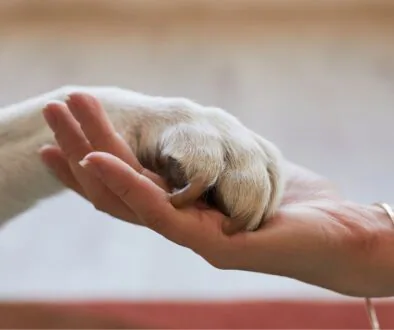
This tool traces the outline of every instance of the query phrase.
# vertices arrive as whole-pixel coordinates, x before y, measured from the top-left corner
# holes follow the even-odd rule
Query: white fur
[[[114,87],[65,87],[0,110],[0,224],[27,210],[39,200],[59,192],[63,188],[42,163],[37,152],[40,146],[54,142],[53,135],[43,119],[42,110],[47,103],[54,100],[63,101],[72,92],[86,92],[98,98],[108,113],[117,130],[126,140],[141,161],[147,166],[157,171],[157,156],[167,161],[171,158],[176,160],[176,168],[166,168],[168,175],[185,177],[187,182],[197,177],[203,178],[207,186],[216,185],[216,196],[224,210],[236,221],[248,221],[247,229],[252,230],[259,226],[262,220],[274,213],[282,196],[284,181],[281,165],[281,154],[275,146],[242,125],[235,117],[220,109],[212,107],[205,107],[183,98],[173,98],[153,97]],[[160,154],[156,153],[158,147]]]

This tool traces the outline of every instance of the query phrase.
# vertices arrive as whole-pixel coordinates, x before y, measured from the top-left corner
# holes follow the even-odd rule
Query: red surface
[[[35,304],[0,304],[0,328],[67,328],[71,329],[80,328],[198,328],[227,328],[238,329],[242,328],[279,329],[368,329],[369,325],[364,305],[361,299],[359,303],[285,302],[239,302],[217,303],[170,303],[166,302],[148,303],[101,303]],[[394,303],[385,303],[379,302],[376,306],[381,327],[385,329],[394,328]]]

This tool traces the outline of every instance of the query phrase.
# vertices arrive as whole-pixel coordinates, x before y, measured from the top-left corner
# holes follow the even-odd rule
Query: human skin
[[[98,102],[86,94],[71,95],[68,104],[49,104],[44,110],[44,115],[55,136],[59,146],[45,146],[40,152],[44,162],[66,186],[72,189],[91,202],[99,210],[122,220],[147,227],[175,243],[192,250],[214,266],[223,270],[234,269],[284,276],[315,285],[346,295],[362,297],[385,297],[394,295],[394,229],[393,224],[383,209],[378,206],[360,204],[344,199],[331,182],[307,169],[292,163],[286,163],[287,181],[284,197],[276,214],[255,232],[242,232],[228,236],[222,230],[229,222],[229,218],[198,200],[194,205],[183,208],[175,208],[171,203],[165,182],[157,175],[143,168],[124,141],[115,131]],[[80,115],[74,116],[77,107]],[[84,146],[76,150],[75,145]],[[52,125],[55,117],[57,125]]]

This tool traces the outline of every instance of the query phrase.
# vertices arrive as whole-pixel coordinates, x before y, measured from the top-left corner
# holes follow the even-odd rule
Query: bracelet
[[[370,299],[371,298],[365,298],[366,306],[370,324],[372,329],[373,330],[379,330],[381,329],[379,323],[375,308],[374,307]],[[379,203],[372,204],[378,206],[383,209],[390,219],[394,226],[394,212],[392,208],[386,203],[379,202]]]
[[[390,205],[389,205],[386,203],[375,203],[374,205],[380,206],[385,211],[392,222],[394,226],[394,212]]]

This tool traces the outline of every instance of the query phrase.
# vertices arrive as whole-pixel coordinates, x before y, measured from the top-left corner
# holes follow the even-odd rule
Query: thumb
[[[110,154],[102,152],[92,152],[85,157],[79,164],[97,177],[134,212],[140,221],[148,227],[167,237],[169,228],[173,227],[173,223],[176,219],[176,210],[170,202],[169,196],[166,191],[161,188],[143,174],[144,169],[139,173],[126,163],[120,159]]]

